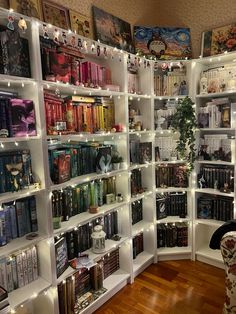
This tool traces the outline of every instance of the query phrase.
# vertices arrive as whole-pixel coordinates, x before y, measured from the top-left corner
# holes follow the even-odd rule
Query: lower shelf
[[[107,301],[128,283],[130,279],[130,274],[121,269],[119,269],[114,273],[107,278],[105,279],[103,284],[107,291],[96,300],[92,303],[86,308],[82,311],[80,313],[86,314],[90,314],[92,313]]]
[[[222,256],[220,250],[214,250],[207,247],[203,247],[196,251],[195,256],[196,254],[196,259],[202,262],[218,267],[224,269],[224,265]]]
[[[24,303],[29,301],[30,298],[34,298],[45,290],[49,288],[50,288],[51,284],[42,278],[40,276],[39,278],[26,286],[23,287],[15,290],[9,293],[8,297],[9,299],[10,307],[13,309],[19,306]]]
[[[135,277],[141,272],[148,266],[152,264],[154,260],[154,255],[149,253],[145,251],[141,253],[137,255],[137,256],[133,262],[133,269],[134,277]]]
[[[171,247],[158,248],[157,251],[157,257],[158,261],[171,260],[186,259],[190,259],[192,256],[192,250],[191,246],[187,246],[187,247]]]

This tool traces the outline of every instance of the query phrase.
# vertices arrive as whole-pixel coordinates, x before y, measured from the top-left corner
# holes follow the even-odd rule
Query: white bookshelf
[[[155,180],[155,167],[159,165],[184,164],[183,160],[169,161],[155,161],[154,150],[155,138],[164,136],[178,138],[178,134],[174,134],[170,129],[155,130],[154,111],[156,105],[169,100],[182,100],[184,95],[169,96],[154,95],[154,85],[153,81],[154,61],[150,61],[150,67],[140,66],[139,71],[141,94],[128,94],[127,62],[127,53],[122,53],[109,48],[113,55],[106,58],[102,56],[98,57],[89,50],[85,53],[86,59],[95,61],[103,65],[108,65],[111,69],[114,83],[120,86],[120,92],[77,86],[55,82],[49,82],[42,79],[39,34],[42,30],[42,23],[26,17],[28,27],[26,35],[29,41],[31,58],[32,79],[0,75],[0,89],[9,91],[16,90],[20,96],[33,100],[35,105],[37,124],[37,136],[17,138],[0,138],[0,150],[6,150],[16,148],[29,148],[32,155],[32,168],[42,184],[39,188],[31,187],[27,189],[12,193],[5,193],[0,195],[0,204],[26,197],[32,195],[36,195],[39,232],[39,236],[30,242],[24,238],[15,239],[5,246],[0,248],[0,256],[6,256],[24,248],[28,245],[34,245],[38,246],[39,262],[39,279],[31,284],[10,293],[10,304],[12,310],[20,311],[21,307],[29,307],[32,314],[59,314],[57,284],[73,274],[74,270],[70,267],[58,278],[56,279],[54,237],[78,227],[113,211],[118,211],[119,233],[122,237],[120,241],[106,240],[106,254],[119,247],[120,252],[119,257],[120,269],[103,281],[107,291],[80,313],[92,313],[100,306],[127,284],[133,282],[135,277],[149,265],[164,260],[187,259],[196,259],[219,267],[223,265],[220,252],[212,250],[208,247],[213,232],[224,222],[212,220],[197,219],[196,212],[196,202],[198,195],[210,195],[229,196],[236,202],[235,193],[224,193],[214,189],[198,188],[196,176],[196,171],[204,164],[231,166],[235,165],[235,151],[232,162],[214,161],[197,161],[193,174],[190,178],[189,187],[185,188],[170,187],[166,188],[157,188]],[[88,134],[84,133],[65,135],[47,135],[43,94],[44,89],[54,92],[58,89],[62,95],[107,96],[113,99],[115,104],[115,121],[123,125],[123,132]],[[52,184],[49,172],[48,157],[48,141],[58,139],[62,142],[75,141],[108,141],[116,144],[125,161],[122,169],[103,174],[92,173],[74,178],[62,184]],[[79,214],[62,223],[60,229],[53,230],[51,202],[52,191],[113,176],[117,177],[117,188],[124,198],[123,202],[100,206],[97,214],[91,214],[87,212]],[[180,60],[187,68],[188,94],[196,103],[196,109],[203,103],[217,97],[232,97],[236,100],[236,91],[213,94],[200,95],[198,89],[200,72],[204,69],[220,63],[232,61],[235,57],[235,52],[226,55],[189,61]],[[158,220],[156,216],[156,193],[174,193],[183,192],[187,193],[188,202],[186,219],[173,216]],[[157,248],[157,223],[173,223],[186,222],[188,226],[188,247]],[[147,164],[130,164],[130,139],[138,139],[142,142],[152,142],[152,161]],[[131,195],[131,171],[139,168],[142,173],[142,181],[145,192],[135,195]],[[129,105],[140,111],[143,121],[143,130],[129,130]],[[132,203],[141,200],[143,203],[143,220],[132,226],[131,209]],[[235,127],[229,128],[210,128],[198,129],[196,135],[225,133],[235,135]],[[133,259],[132,243],[133,237],[139,233],[143,233],[143,251]],[[91,250],[87,250],[91,259],[98,260],[102,255],[93,254]],[[8,17],[8,10],[1,10],[2,14],[0,20]],[[17,20],[18,15],[14,13]],[[236,213],[234,208],[234,219]]]

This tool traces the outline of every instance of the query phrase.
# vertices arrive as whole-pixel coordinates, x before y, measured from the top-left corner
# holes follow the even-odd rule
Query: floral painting
[[[135,48],[136,52],[140,55],[144,55],[148,57],[155,57],[159,59],[178,59],[191,58],[191,51],[190,28],[161,27],[154,27],[134,26],[134,34]]]
[[[132,41],[131,28],[130,24],[94,6],[92,6],[95,32],[95,40],[100,40],[102,43],[121,49],[125,50],[129,52],[133,52],[133,45]]]
[[[40,19],[41,21],[42,19],[42,17],[40,0],[10,0],[9,3],[10,8],[11,8],[15,11],[23,15],[24,15]]]
[[[85,16],[75,11],[71,10],[69,10],[70,20],[71,26],[71,30],[77,34],[82,36],[85,37],[92,38],[92,34],[91,23],[90,17]]]
[[[224,53],[226,51],[230,52],[231,51],[235,51],[236,49],[236,24],[230,24],[230,25],[219,27],[203,33],[202,48],[202,56],[207,57],[205,56],[210,56]]]
[[[59,6],[49,1],[42,0],[42,5],[44,20],[47,23],[49,23],[57,27],[67,30],[70,28],[68,11],[67,9],[61,6]]]

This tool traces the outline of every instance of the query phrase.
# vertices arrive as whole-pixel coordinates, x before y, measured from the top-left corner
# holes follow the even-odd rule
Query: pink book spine
[[[102,67],[99,65],[97,65],[97,74],[98,80],[98,84],[101,88],[103,85],[103,81],[102,76],[103,78],[102,71]]]
[[[97,86],[97,64],[95,63],[91,63],[91,81],[94,86]]]
[[[83,62],[85,63],[82,63],[82,75],[83,79],[82,83],[85,84],[89,83],[88,82],[88,66],[87,62]]]
[[[82,62],[79,62],[79,66],[78,64],[79,68],[79,82],[80,84],[83,83],[83,71]]]

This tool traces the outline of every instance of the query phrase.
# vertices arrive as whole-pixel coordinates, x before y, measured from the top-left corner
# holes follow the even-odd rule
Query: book
[[[110,171],[111,171],[111,148],[112,147],[108,146],[97,147],[96,165],[96,172],[99,173],[106,173]]]
[[[56,272],[57,278],[66,270],[69,265],[68,264],[68,255],[67,250],[66,239],[65,237],[61,237],[60,239],[55,242],[55,246],[56,264]]]

